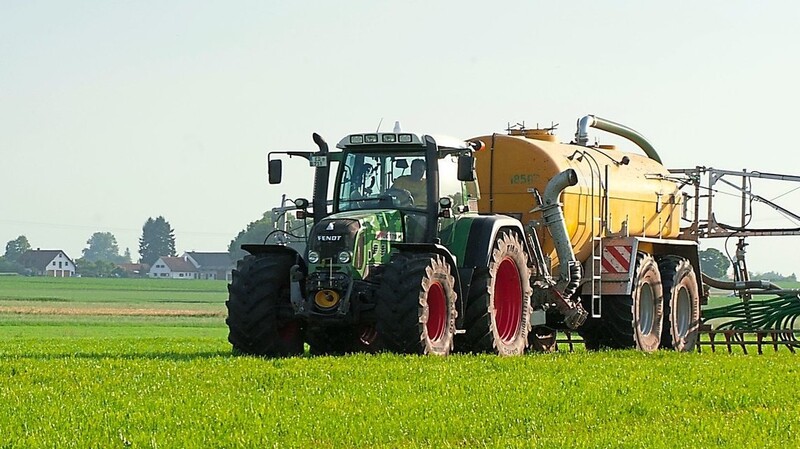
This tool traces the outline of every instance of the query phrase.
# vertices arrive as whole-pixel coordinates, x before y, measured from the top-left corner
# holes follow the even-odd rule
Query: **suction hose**
[[[561,193],[567,187],[576,185],[578,181],[577,174],[574,169],[567,169],[551,179],[546,186],[543,197],[543,203],[540,207],[546,225],[553,239],[559,263],[561,279],[567,279],[567,285],[563,293],[564,298],[570,298],[578,288],[581,276],[581,267],[575,258],[567,232],[562,207],[558,200]]]
[[[626,138],[641,148],[649,158],[657,162],[662,163],[660,157],[654,147],[640,134],[634,130],[623,125],[592,115],[587,115],[578,120],[578,128],[575,135],[577,144],[584,146],[588,143],[588,128],[593,127]]]

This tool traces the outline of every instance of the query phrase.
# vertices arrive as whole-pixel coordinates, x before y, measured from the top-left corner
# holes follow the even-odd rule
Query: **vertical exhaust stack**
[[[541,204],[539,208],[542,212],[545,224],[551,234],[559,261],[560,278],[567,282],[563,292],[556,292],[558,309],[564,315],[567,326],[574,329],[580,326],[586,319],[588,315],[578,301],[573,303],[570,299],[578,289],[581,277],[581,266],[575,257],[567,231],[562,208],[559,202],[559,197],[565,188],[576,185],[578,181],[577,174],[574,169],[567,169],[552,178],[546,186]]]
[[[316,166],[315,171],[313,190],[313,215],[315,224],[319,222],[328,215],[327,202],[327,195],[330,172],[330,160],[323,166]],[[313,133],[312,139],[319,148],[318,155],[327,157],[329,150],[328,144],[325,141],[319,134]]]
[[[662,163],[661,159],[654,147],[640,134],[634,130],[623,125],[592,115],[587,115],[578,120],[577,129],[575,136],[577,145],[586,146],[588,142],[588,128],[593,127],[626,138],[640,147],[649,158],[657,162]]]

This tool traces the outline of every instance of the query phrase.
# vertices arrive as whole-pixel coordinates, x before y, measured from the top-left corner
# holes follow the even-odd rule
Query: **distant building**
[[[120,263],[115,265],[120,269],[123,270],[126,276],[143,276],[148,274],[150,267],[149,265],[140,263]]]
[[[61,250],[29,250],[22,254],[19,262],[33,274],[39,276],[62,277],[71,277],[75,276],[76,271],[74,262]]]
[[[231,280],[231,272],[234,267],[234,263],[231,260],[228,252],[199,252],[191,251],[184,253],[182,257],[194,265],[197,271],[197,279],[203,279]]]
[[[198,274],[196,267],[193,264],[182,257],[172,257],[162,256],[153,263],[148,272],[148,276],[152,278],[192,279],[196,279]]]

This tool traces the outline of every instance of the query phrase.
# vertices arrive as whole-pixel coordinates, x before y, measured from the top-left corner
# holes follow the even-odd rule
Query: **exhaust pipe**
[[[317,224],[328,215],[327,202],[327,198],[330,170],[330,162],[324,166],[316,166],[313,187],[313,211],[314,223]],[[327,156],[329,149],[328,145],[322,137],[318,133],[313,133],[312,137],[319,150],[318,155]]]
[[[587,115],[578,120],[577,130],[575,135],[576,143],[582,146],[586,146],[588,142],[588,128],[593,127],[626,138],[641,148],[649,158],[657,162],[662,163],[661,159],[654,147],[640,134],[634,130],[623,125],[592,115]]]
[[[549,181],[545,189],[542,202],[539,208],[542,212],[545,224],[551,234],[559,261],[560,278],[566,280],[567,284],[563,292],[557,292],[557,305],[559,310],[565,317],[565,323],[571,328],[577,328],[585,321],[588,315],[586,311],[581,307],[580,302],[572,302],[570,299],[579,286],[581,275],[581,265],[576,259],[567,232],[562,207],[558,200],[560,195],[565,188],[576,185],[578,181],[577,174],[574,169],[567,169],[554,177]]]

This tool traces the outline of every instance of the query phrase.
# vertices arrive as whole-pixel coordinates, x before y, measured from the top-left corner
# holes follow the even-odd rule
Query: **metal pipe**
[[[661,159],[654,147],[640,134],[634,130],[623,125],[592,115],[587,115],[578,120],[577,126],[577,130],[575,135],[577,144],[586,146],[588,142],[588,128],[593,127],[626,138],[641,148],[649,158],[657,162],[662,163]]]
[[[578,181],[576,170],[570,168],[558,174],[549,181],[544,191],[543,202],[540,208],[542,212],[544,221],[553,239],[559,261],[561,278],[569,281],[569,285],[575,283],[575,289],[580,279],[580,265],[575,263],[575,256],[567,232],[562,208],[559,202],[559,196],[566,187],[576,185]],[[576,269],[571,267],[577,267],[577,279],[575,279]]]

